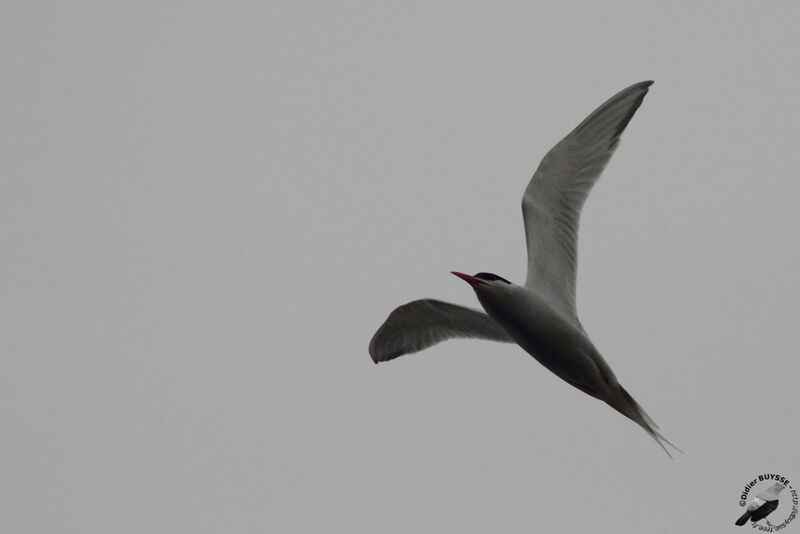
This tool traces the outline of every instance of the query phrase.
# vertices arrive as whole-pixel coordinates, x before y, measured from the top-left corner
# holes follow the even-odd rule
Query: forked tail
[[[620,395],[608,402],[609,405],[639,425],[652,437],[671,459],[674,458],[663,444],[666,443],[683,455],[683,451],[664,437],[658,429],[658,425],[653,421],[629,393],[620,385],[619,388]]]

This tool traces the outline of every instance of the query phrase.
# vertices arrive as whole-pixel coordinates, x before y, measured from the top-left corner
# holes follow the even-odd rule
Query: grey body
[[[615,387],[617,382],[613,372],[582,329],[553,309],[547,302],[533,290],[514,284],[482,284],[475,287],[476,295],[480,303],[489,316],[502,327],[517,344],[553,373],[577,388],[603,401],[609,396],[609,389]]]
[[[395,309],[377,331],[370,342],[369,353],[376,363],[421,350],[444,340],[456,337],[468,337],[516,343],[544,366],[572,386],[604,402],[642,427],[670,455],[663,443],[672,444],[663,437],[652,420],[619,383],[610,367],[590,340],[578,319],[575,290],[577,271],[577,238],[581,208],[618,144],[619,138],[643,100],[652,81],[635,84],[614,95],[592,113],[547,153],[526,187],[522,201],[528,260],[526,284],[518,285],[491,273],[479,273],[474,276],[453,272],[471,285],[485,312],[431,299],[413,301]]]

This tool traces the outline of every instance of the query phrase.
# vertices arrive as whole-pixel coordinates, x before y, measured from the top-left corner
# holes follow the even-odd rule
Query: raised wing
[[[575,302],[575,285],[577,262],[577,237],[581,209],[591,189],[614,152],[622,133],[642,102],[652,81],[644,81],[626,88],[605,102],[548,152],[541,162],[526,189],[522,203],[528,254],[528,270],[525,284],[540,293],[555,308],[578,324]]]
[[[375,333],[369,344],[369,353],[375,363],[391,360],[402,355],[419,351],[450,338],[477,338],[505,342],[513,342],[506,332],[492,319],[486,314],[477,310],[431,299],[422,299],[405,304],[395,309]]]

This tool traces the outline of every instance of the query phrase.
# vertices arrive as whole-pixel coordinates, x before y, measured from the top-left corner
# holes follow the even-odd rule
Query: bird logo
[[[775,482],[771,487],[760,493],[751,501],[743,515],[736,520],[735,524],[742,527],[749,519],[753,524],[765,518],[779,507],[779,494],[786,486],[779,482]]]

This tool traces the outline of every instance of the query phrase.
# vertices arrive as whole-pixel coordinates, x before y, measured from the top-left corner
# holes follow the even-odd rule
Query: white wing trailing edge
[[[476,338],[504,342],[513,342],[509,335],[489,316],[481,311],[432,299],[422,299],[407,303],[395,309],[375,333],[369,344],[369,353],[375,363],[387,361],[406,354],[417,352],[450,338]]]
[[[525,285],[540,294],[552,306],[579,326],[575,302],[575,285],[577,265],[577,241],[580,213],[587,196],[617,147],[620,136],[642,102],[652,81],[644,81],[628,87],[609,99],[584,120],[568,135],[551,149],[543,159],[526,188],[522,201],[522,207],[527,245],[528,269]]]

